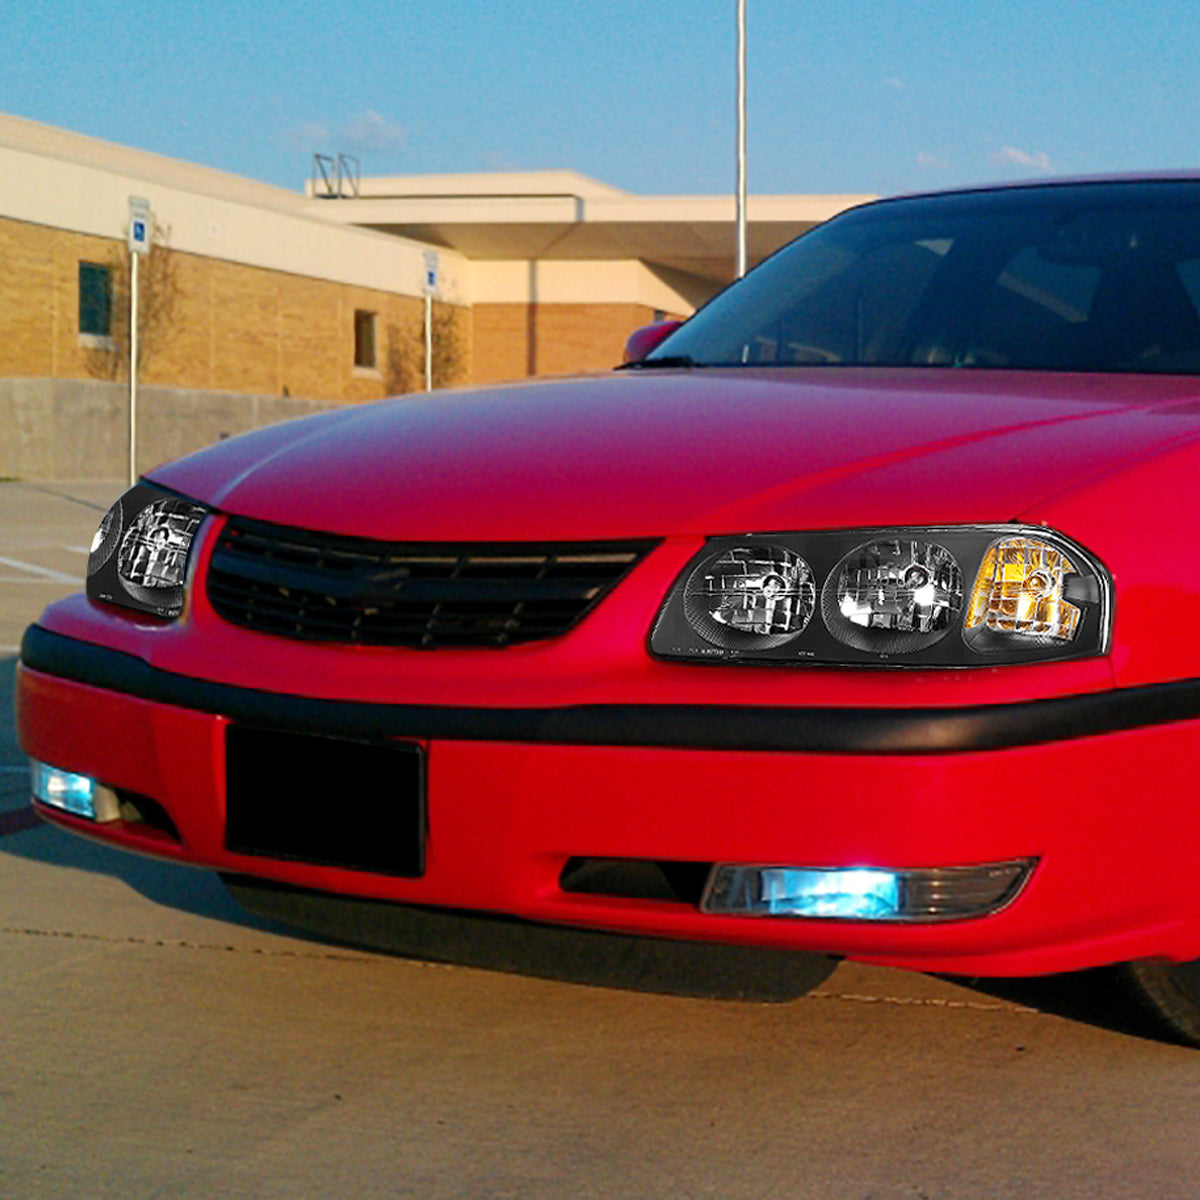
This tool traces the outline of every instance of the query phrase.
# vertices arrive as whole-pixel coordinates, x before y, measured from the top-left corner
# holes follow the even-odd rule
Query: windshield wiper
[[[636,362],[624,364],[618,369],[657,369],[680,368],[691,368],[707,365],[696,362],[690,355],[675,355],[644,359]]]

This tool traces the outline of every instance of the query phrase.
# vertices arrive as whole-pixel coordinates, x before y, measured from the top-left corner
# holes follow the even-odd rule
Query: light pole
[[[737,251],[736,258],[736,277],[741,278],[746,272],[747,264],[746,127],[746,0],[737,0],[738,49],[737,54],[737,158],[736,225]]]
[[[149,202],[141,197],[129,196],[128,246],[130,257],[130,310],[129,365],[128,444],[128,469],[129,487],[137,483],[136,451],[137,440],[137,386],[139,346],[138,339],[138,290],[140,257],[150,251],[152,220]]]
[[[427,251],[424,255],[424,310],[425,374],[425,389],[428,393],[433,390],[433,299],[438,290],[439,255],[437,251]]]

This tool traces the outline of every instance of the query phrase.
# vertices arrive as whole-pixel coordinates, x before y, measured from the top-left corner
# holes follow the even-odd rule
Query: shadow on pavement
[[[1163,1029],[1149,1016],[1124,985],[1116,968],[1095,968],[1087,970],[1050,976],[1000,979],[945,977],[952,982],[988,996],[1112,1032],[1159,1042],[1166,1040]]]
[[[15,656],[0,656],[0,765],[15,765],[25,762],[16,741],[14,696],[16,668],[17,662]]]
[[[179,912],[258,929],[284,930],[280,923],[254,917],[232,900],[214,873],[118,851],[74,836],[40,822],[33,830],[0,837],[0,858],[8,857],[115,878],[153,903]]]
[[[38,820],[33,828],[0,836],[0,860],[8,857],[117,879],[152,903],[180,913],[217,920],[231,925],[295,936],[296,931],[279,922],[255,916],[234,901],[213,872],[119,851],[69,834]],[[11,811],[15,806],[10,798],[4,806]]]

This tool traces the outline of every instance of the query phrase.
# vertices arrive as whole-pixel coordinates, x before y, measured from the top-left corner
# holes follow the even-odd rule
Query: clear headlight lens
[[[860,649],[885,653],[902,653],[937,641],[950,630],[962,607],[962,573],[954,557],[940,544],[909,538],[889,538],[856,546],[831,572],[823,593],[823,609],[830,632],[840,641]]]
[[[773,534],[714,538],[681,575],[665,601],[650,637],[650,650],[663,657],[777,663],[815,662],[843,665],[964,666],[1070,658],[1106,653],[1110,634],[1112,585],[1110,575],[1092,555],[1052,530],[1015,526],[968,526]]]
[[[122,539],[117,571],[123,580],[151,589],[172,589],[183,583],[188,551],[204,510],[183,500],[168,499],[155,502],[142,509]]]
[[[119,542],[123,523],[123,509],[121,500],[117,500],[104,516],[93,538],[90,550],[88,566],[88,576],[94,575],[109,561]]]
[[[753,547],[732,547],[704,561],[688,577],[683,598],[689,621],[712,643],[730,649],[781,645],[805,629],[815,609],[816,589],[811,570],[801,557],[782,547],[767,544]]]
[[[138,485],[131,489],[106,513],[94,538],[88,566],[87,595],[92,599],[110,602],[168,618],[177,617],[182,611],[188,558],[197,529],[207,511],[201,506],[148,485]]]

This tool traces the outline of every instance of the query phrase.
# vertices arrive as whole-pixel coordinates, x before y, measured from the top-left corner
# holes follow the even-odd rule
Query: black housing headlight
[[[151,485],[139,484],[125,493],[106,513],[94,537],[88,563],[87,594],[90,599],[119,605],[173,620],[182,613],[188,557],[198,528],[208,510],[190,501]]]
[[[714,537],[679,576],[661,609],[650,637],[651,652],[663,658],[926,667],[977,666],[1074,658],[1106,653],[1111,632],[1112,580],[1100,562],[1066,537],[1041,527],[1005,526],[933,527]]]

